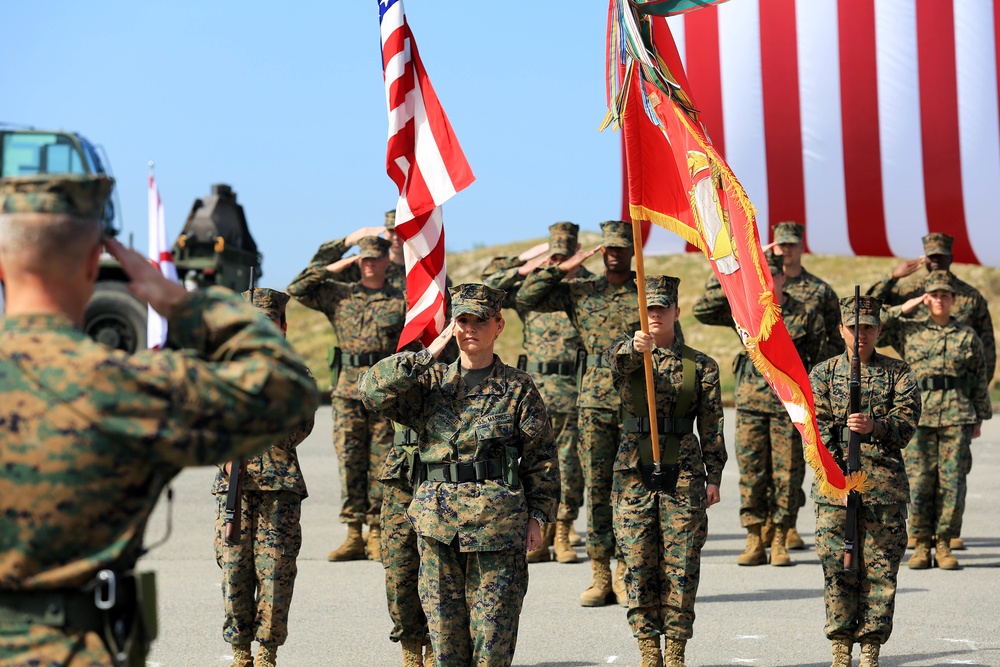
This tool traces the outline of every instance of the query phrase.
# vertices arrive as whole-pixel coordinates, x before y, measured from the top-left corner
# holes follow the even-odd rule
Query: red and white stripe
[[[404,242],[404,257],[407,276],[408,313],[399,344],[400,349],[419,337],[428,345],[444,327],[446,276],[444,230],[440,205],[473,182],[474,176],[422,64],[404,12],[402,0],[379,0],[383,67],[389,124],[386,165],[388,174],[396,184],[400,194],[396,210],[396,232]]]
[[[148,200],[148,244],[149,258],[158,268],[162,275],[175,282],[179,282],[177,273],[171,249],[167,242],[163,206],[154,177],[151,173],[149,177]],[[148,307],[147,328],[147,347],[151,349],[159,349],[166,343],[168,329],[167,320],[150,307]]]
[[[770,228],[786,219],[806,224],[806,244],[813,253],[913,257],[923,254],[921,237],[930,232],[945,232],[955,237],[954,260],[1000,267],[1000,245],[992,241],[996,209],[994,198],[1000,186],[1000,116],[998,108],[1000,5],[982,0],[739,0],[668,19],[704,123],[713,141],[742,182],[756,208],[761,239],[771,240]],[[685,244],[655,227],[647,243],[648,252],[679,252]]]

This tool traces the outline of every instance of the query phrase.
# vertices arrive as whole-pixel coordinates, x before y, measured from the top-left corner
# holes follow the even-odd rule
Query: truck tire
[[[85,310],[84,323],[84,331],[95,340],[111,348],[131,353],[145,349],[147,345],[147,306],[133,296],[127,289],[126,285],[120,282],[100,281],[95,284],[94,292]]]

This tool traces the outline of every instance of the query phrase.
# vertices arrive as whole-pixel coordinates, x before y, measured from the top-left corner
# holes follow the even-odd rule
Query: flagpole
[[[658,434],[658,417],[656,409],[656,400],[651,349],[643,352],[647,401],[655,476],[660,474],[661,457]],[[633,218],[632,223],[634,254],[636,262],[636,278],[641,332],[649,334],[642,247],[641,223]]]

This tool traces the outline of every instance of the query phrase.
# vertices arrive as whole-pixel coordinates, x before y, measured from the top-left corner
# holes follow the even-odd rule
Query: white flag
[[[175,282],[179,282],[171,250],[167,243],[163,206],[153,175],[149,175],[148,203],[148,240],[149,258],[159,269],[162,275]],[[147,321],[147,346],[151,349],[160,349],[166,341],[167,335],[167,321],[149,306]]]

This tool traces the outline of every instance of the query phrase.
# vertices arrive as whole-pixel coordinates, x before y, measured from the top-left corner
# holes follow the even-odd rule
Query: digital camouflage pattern
[[[246,301],[250,302],[252,295],[252,305],[263,311],[268,318],[276,322],[281,322],[285,315],[286,305],[290,297],[286,293],[276,290],[268,288],[254,288],[256,289],[243,291],[241,295]]]
[[[106,176],[74,175],[61,175],[57,177],[47,174],[5,177],[0,180],[0,213],[8,214],[17,213],[38,213],[63,214],[83,218],[98,218],[103,215],[105,206],[114,184],[114,180]]]
[[[392,244],[388,239],[377,236],[368,236],[360,239],[358,243],[360,259],[366,258],[379,259],[387,257]]]
[[[321,244],[306,270],[301,273],[300,277],[304,276],[310,269],[321,269],[343,258],[350,248],[346,244],[346,237]],[[386,271],[386,282],[404,294],[406,293],[406,274],[404,265],[391,262]],[[340,273],[336,275],[336,280],[347,283],[353,283],[359,281],[361,277],[359,265],[355,263],[347,267]],[[322,276],[322,272],[316,271],[314,275]],[[345,333],[350,333],[348,329]]]
[[[92,580],[99,570],[111,567],[128,569],[139,557],[145,525],[163,487],[186,466],[208,465],[256,453],[313,417],[318,401],[315,385],[301,361],[270,321],[227,290],[215,287],[189,294],[177,307],[169,322],[168,349],[126,354],[94,342],[62,315],[17,315],[0,319],[0,444],[5,463],[0,471],[0,590],[34,590],[79,587]],[[111,665],[97,636],[50,628],[7,627],[0,635],[0,664],[28,651],[36,664]],[[81,643],[88,647],[75,655]]]
[[[794,277],[786,274],[783,292],[804,306],[805,310],[819,313],[823,323],[825,346],[813,363],[843,353],[845,348],[843,339],[839,332],[841,320],[839,305],[839,297],[830,285],[804,268],[802,268],[800,274]],[[806,366],[806,371],[810,370],[811,366]]]
[[[454,318],[467,313],[482,319],[490,319],[500,314],[506,294],[503,290],[496,289],[481,283],[466,283],[451,288],[449,292],[451,297],[452,307]]]
[[[531,372],[532,377],[546,407],[555,439],[558,455],[561,488],[557,521],[574,521],[584,500],[583,475],[579,454],[578,395],[575,369],[577,350],[584,348],[583,341],[575,327],[564,312],[539,312],[517,308],[517,293],[525,277],[518,275],[518,268],[525,263],[516,257],[494,259],[483,272],[482,283],[507,291],[503,307],[515,309],[523,324],[523,344],[529,363],[540,364],[561,364],[573,369],[570,373],[551,373]],[[573,276],[589,279],[593,274],[581,265]],[[576,239],[575,235],[564,245],[572,245],[575,253]]]
[[[909,364],[918,380],[929,380],[936,377],[952,377],[960,386],[938,389],[921,389],[922,408],[915,439],[904,451],[904,460],[910,484],[910,532],[914,537],[959,536],[965,502],[967,469],[964,462],[972,456],[966,453],[972,442],[972,427],[993,416],[982,343],[971,328],[953,319],[943,326],[930,319],[912,319],[903,317],[900,305],[883,310],[883,335]],[[940,285],[927,284],[929,291]]]
[[[392,462],[405,472],[401,478],[382,476],[384,493],[380,519],[381,533],[381,561],[385,570],[385,588],[389,614],[393,624],[390,634],[390,641],[425,639],[428,635],[427,620],[420,602],[418,583],[420,560],[416,534],[407,517],[407,510],[413,497],[412,485],[406,473],[405,458],[394,448],[388,456],[386,470]]]
[[[338,341],[342,353],[350,355],[375,355],[381,358],[394,353],[405,322],[406,296],[387,281],[380,289],[367,288],[359,282],[341,283],[341,276],[327,271],[324,264],[312,263],[289,284],[288,293],[305,306],[323,312],[339,334]],[[357,389],[358,376],[370,366],[366,364],[341,363],[331,394],[334,419],[333,438],[339,462],[342,504],[340,520],[345,523],[365,522],[376,526],[379,519],[382,491],[378,476],[392,443],[393,428],[388,419],[370,413],[362,406]]]
[[[740,524],[745,527],[764,523],[769,515],[776,526],[793,526],[799,508],[804,502],[805,461],[800,436],[785,408],[763,376],[753,364],[745,350],[741,350],[734,361],[736,416],[736,450],[740,473]],[[805,367],[812,368],[826,348],[824,322],[818,311],[808,308],[788,294],[781,307],[783,322]],[[703,324],[733,327],[731,307],[717,278],[713,275],[708,280],[705,291],[693,308],[694,315]]]
[[[511,664],[521,600],[526,589],[526,562],[524,552],[529,512],[551,522],[555,516],[559,483],[553,439],[543,403],[528,374],[503,364],[496,355],[489,375],[472,389],[465,384],[458,361],[448,365],[436,362],[428,350],[415,352],[403,352],[383,360],[362,375],[359,387],[365,406],[416,431],[422,463],[466,462],[504,458],[509,451],[516,452],[518,485],[509,487],[504,479],[490,479],[474,483],[421,482],[406,513],[418,537],[420,556],[419,588],[438,665],[468,665],[472,654],[478,655],[476,664]]]
[[[676,406],[684,381],[680,342],[668,348],[656,348],[652,352],[657,415],[695,419],[698,433],[681,437],[678,459],[680,470],[676,491],[673,495],[646,490],[640,472],[639,433],[624,433],[615,461],[612,497],[614,532],[626,566],[624,579],[628,595],[628,620],[634,636],[641,639],[663,635],[672,639],[688,639],[693,635],[694,605],[700,577],[701,550],[707,538],[706,484],[719,485],[727,456],[723,434],[723,413],[718,364],[702,352],[695,353],[695,397],[686,414],[676,414]],[[621,406],[628,412],[635,411],[630,377],[635,372],[643,373],[643,354],[635,351],[631,338],[623,338],[613,344],[607,354]]]

